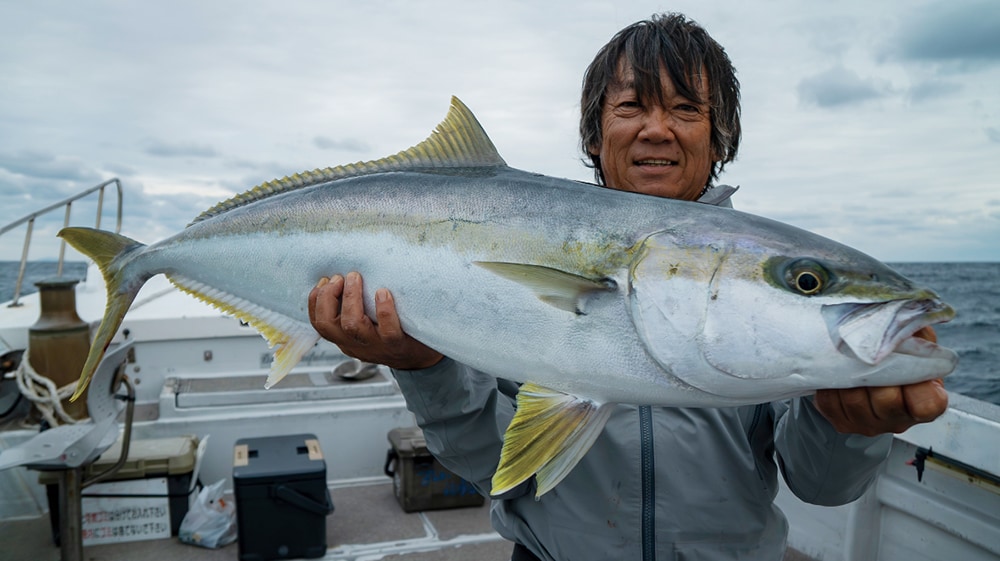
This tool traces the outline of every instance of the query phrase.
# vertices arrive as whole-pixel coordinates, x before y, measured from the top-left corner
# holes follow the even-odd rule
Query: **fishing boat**
[[[128,377],[125,389],[94,383],[87,399],[113,407],[106,423],[91,410],[91,419],[75,425],[77,433],[100,429],[107,433],[45,461],[25,455],[45,453],[40,440],[41,407],[18,395],[15,375],[33,367],[43,350],[60,358],[64,345],[42,350],[37,336],[48,298],[72,303],[72,312],[58,312],[56,320],[82,323],[86,334],[103,316],[106,296],[103,278],[93,265],[83,279],[54,278],[44,290],[21,297],[20,279],[13,299],[0,305],[0,352],[6,359],[0,389],[0,533],[0,557],[7,559],[164,559],[216,560],[237,558],[237,544],[215,549],[192,546],[171,535],[158,537],[85,535],[73,521],[82,516],[80,495],[95,487],[77,478],[90,464],[119,456],[118,450],[184,440],[198,445],[184,496],[189,507],[197,495],[196,480],[207,486],[222,480],[228,501],[240,500],[234,473],[240,441],[306,434],[314,439],[325,463],[325,482],[334,511],[324,518],[326,547],[320,554],[326,560],[510,559],[511,545],[490,528],[487,506],[406,512],[399,501],[399,479],[386,476],[392,430],[415,425],[388,370],[352,360],[330,343],[320,342],[280,385],[263,389],[272,353],[255,329],[177,290],[162,276],[151,279],[143,288],[111,344],[109,376]],[[853,504],[831,508],[804,504],[782,487],[777,502],[791,522],[787,560],[1000,560],[1000,407],[960,395],[954,395],[944,417],[896,436],[890,456],[870,490]],[[117,197],[117,228],[121,228],[122,184],[113,179],[2,227],[0,237],[25,225],[23,261],[27,259],[35,217],[66,209],[82,197],[100,197],[113,189]],[[131,408],[120,398],[131,387]],[[59,374],[75,379],[77,371]]]

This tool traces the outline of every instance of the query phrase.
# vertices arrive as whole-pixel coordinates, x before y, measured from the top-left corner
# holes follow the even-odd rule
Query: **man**
[[[825,505],[844,504],[862,495],[887,453],[892,439],[888,434],[937,417],[947,407],[947,395],[938,381],[902,387],[830,390],[786,402],[724,409],[689,409],[618,405],[594,446],[562,482],[536,501],[531,480],[492,501],[493,527],[516,544],[513,559],[781,559],[788,523],[773,504],[779,467],[793,492],[805,501]],[[711,184],[725,164],[735,158],[740,136],[738,83],[727,54],[702,28],[678,14],[667,14],[627,27],[602,48],[586,72],[581,103],[581,139],[600,183],[613,189],[728,206],[733,189]],[[487,491],[499,460],[503,434],[513,415],[516,387],[455,362],[411,338],[401,331],[391,294],[380,288],[376,293],[377,325],[363,313],[361,275],[354,273],[319,284],[309,296],[310,317],[317,331],[353,357],[390,366],[434,453],[446,467]]]

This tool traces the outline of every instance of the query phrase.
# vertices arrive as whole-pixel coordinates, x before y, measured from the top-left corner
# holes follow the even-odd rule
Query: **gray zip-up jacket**
[[[565,561],[628,559],[651,561],[685,560],[782,559],[788,523],[774,503],[779,468],[791,490],[804,501],[822,505],[840,505],[854,500],[865,491],[890,450],[891,436],[868,437],[838,434],[813,406],[811,397],[773,403],[733,408],[675,408],[617,405],[602,433],[578,465],[554,489],[536,501],[533,479],[491,502],[492,525],[505,538],[524,545],[542,559]],[[486,496],[499,461],[504,432],[513,417],[517,384],[490,376],[447,358],[433,367],[417,371],[393,371],[408,406],[424,433],[429,450],[450,470],[469,481]],[[728,207],[732,190],[719,187],[708,191],[699,201]]]

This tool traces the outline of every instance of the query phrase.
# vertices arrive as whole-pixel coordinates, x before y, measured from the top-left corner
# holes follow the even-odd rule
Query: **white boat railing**
[[[13,229],[23,224],[27,224],[18,275],[12,300],[8,307],[19,307],[19,299],[36,218],[60,208],[65,208],[65,215],[63,227],[69,226],[71,214],[72,203],[98,191],[98,197],[95,228],[100,228],[101,223],[105,188],[114,183],[117,194],[117,205],[115,233],[119,233],[122,225],[122,187],[118,178],[113,178],[100,184],[85,190],[64,200],[29,214],[6,225],[0,227],[0,236]],[[62,275],[66,244],[65,240],[61,240],[58,262],[57,275]]]

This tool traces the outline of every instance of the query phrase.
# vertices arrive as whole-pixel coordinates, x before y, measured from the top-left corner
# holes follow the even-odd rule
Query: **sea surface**
[[[20,292],[21,296],[37,292],[36,282],[55,277],[58,270],[58,264],[54,261],[27,262]],[[11,261],[0,261],[0,303],[6,303],[13,299],[19,272],[19,262]],[[65,262],[63,266],[63,277],[83,279],[86,275],[87,267],[86,262]],[[0,314],[4,309],[0,307]]]
[[[934,326],[940,344],[954,350],[959,354],[960,362],[954,373],[945,378],[945,386],[949,390],[1000,405],[1000,262],[986,263],[895,263],[889,265],[912,280],[933,290],[958,312],[954,320]]]
[[[955,372],[944,380],[949,390],[994,403],[1000,404],[1000,263],[896,263],[891,265],[894,269],[913,280],[934,290],[957,311],[957,317],[949,323],[935,326],[941,344],[955,350],[960,355],[960,362]],[[22,289],[22,296],[36,291],[35,282],[55,275],[57,265],[53,262],[32,262],[27,265]],[[0,261],[0,302],[7,302],[12,298],[18,272],[18,263]],[[64,276],[82,278],[86,272],[86,264],[82,262],[64,264]]]

